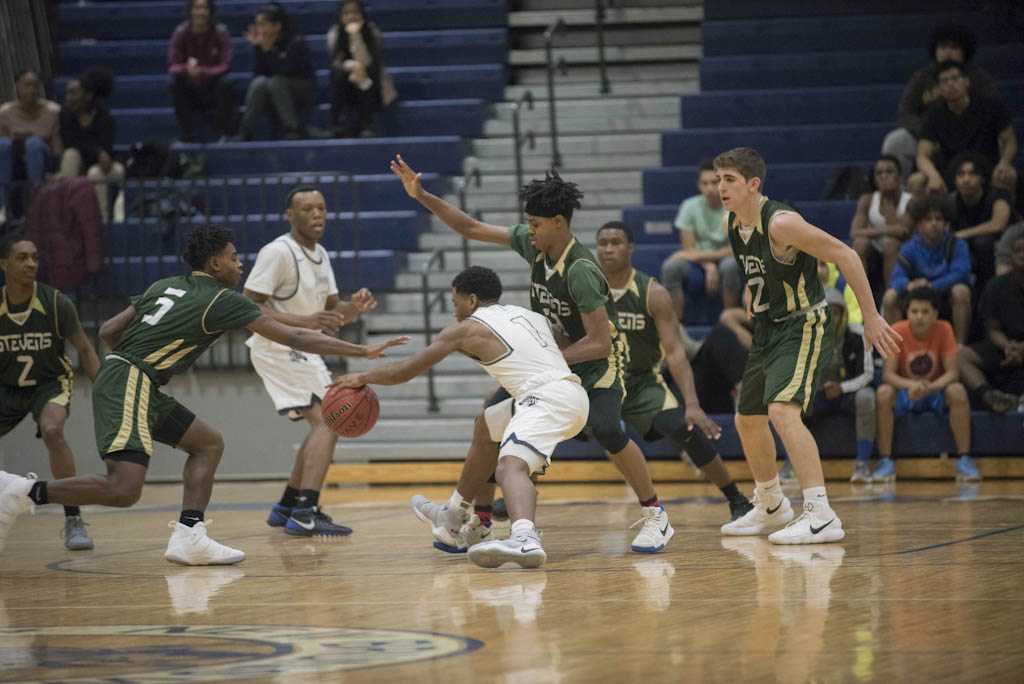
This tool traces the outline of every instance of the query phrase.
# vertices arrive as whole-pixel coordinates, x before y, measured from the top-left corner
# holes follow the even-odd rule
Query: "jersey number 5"
[[[761,302],[765,285],[763,277],[757,276],[748,280],[748,285],[751,289],[752,299],[752,310],[754,314],[770,310],[769,305]]]
[[[175,304],[175,300],[164,296],[157,298],[156,303],[159,307],[156,312],[143,316],[142,321],[147,324],[152,325],[156,325]],[[180,297],[186,294],[185,290],[169,287],[164,290],[164,294],[172,295],[176,297]]]

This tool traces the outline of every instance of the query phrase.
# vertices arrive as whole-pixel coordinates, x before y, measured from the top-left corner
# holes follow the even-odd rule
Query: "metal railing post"
[[[552,151],[552,168],[559,168],[562,164],[561,156],[558,148],[556,114],[556,106],[554,88],[554,74],[557,68],[565,71],[565,60],[561,59],[556,66],[553,58],[552,47],[553,38],[557,34],[565,34],[565,21],[559,16],[544,32],[546,62],[547,66],[547,83]]]
[[[607,95],[610,91],[610,83],[608,78],[605,58],[604,25],[606,5],[611,0],[595,0],[595,17],[598,51],[598,59],[600,79],[601,84],[600,92]]]
[[[444,249],[435,247],[421,272],[422,305],[424,328],[425,347],[431,344],[430,311],[432,304],[430,294],[429,272],[435,262],[439,262],[442,269],[444,268]],[[428,401],[427,411],[436,413],[440,410],[435,386],[434,369],[432,366],[427,373]]]
[[[464,213],[469,214],[467,206],[466,192],[470,179],[475,180],[475,184],[477,188],[481,188],[481,173],[479,167],[473,166],[465,175],[456,181],[459,204],[460,210]],[[468,239],[462,237],[462,247],[463,267],[468,269],[470,247]]]
[[[535,148],[535,138],[532,130],[527,130],[524,135],[521,131],[521,107],[525,103],[530,111],[534,110],[534,98],[531,90],[526,90],[512,106],[513,124],[513,145],[516,185],[515,192],[517,197],[523,185],[523,176],[521,147],[524,141],[528,141],[531,150]],[[520,220],[523,219],[522,207],[520,207]]]

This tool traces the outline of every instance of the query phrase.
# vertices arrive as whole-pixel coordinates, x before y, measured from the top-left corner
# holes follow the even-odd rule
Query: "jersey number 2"
[[[22,387],[35,386],[38,382],[34,379],[28,379],[28,375],[30,372],[34,362],[33,357],[26,355],[20,355],[16,357],[16,361],[25,364],[18,380],[18,385]]]
[[[168,297],[160,297],[155,301],[159,308],[155,313],[146,315],[141,318],[143,322],[150,325],[156,325],[175,304],[175,300]],[[175,288],[169,287],[165,289],[164,294],[169,294],[178,297],[185,295],[187,291]]]
[[[758,276],[748,280],[748,285],[750,286],[752,294],[752,310],[755,314],[769,310],[769,305],[761,302],[765,283],[762,277]]]

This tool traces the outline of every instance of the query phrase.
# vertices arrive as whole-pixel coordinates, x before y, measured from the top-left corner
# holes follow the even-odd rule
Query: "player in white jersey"
[[[314,186],[300,186],[289,192],[285,202],[290,231],[261,248],[244,288],[244,294],[257,303],[264,314],[284,324],[317,330],[333,335],[342,324],[352,322],[363,312],[377,305],[368,289],[355,292],[350,302],[340,300],[333,270],[326,249],[318,243],[324,234],[327,211],[324,197]],[[272,507],[267,523],[295,536],[343,536],[351,533],[351,529],[334,523],[319,507],[319,497],[334,451],[337,435],[324,425],[320,405],[331,376],[320,355],[295,350],[255,334],[247,341],[253,366],[261,378],[278,412],[296,421],[305,419],[309,424],[309,432],[299,448],[289,480],[281,500]]]
[[[369,384],[391,385],[404,383],[429,369],[455,351],[476,360],[512,397],[488,411],[487,421],[494,440],[499,443],[498,460],[495,476],[504,493],[512,523],[510,539],[481,541],[467,549],[470,561],[482,567],[497,567],[508,561],[535,569],[547,559],[535,529],[536,491],[530,475],[546,470],[555,446],[581,432],[589,413],[589,399],[578,378],[569,368],[556,343],[546,318],[528,309],[498,303],[502,290],[499,276],[487,267],[471,266],[456,276],[452,283],[452,298],[457,324],[445,328],[426,349],[405,361],[386,364],[370,371],[348,374],[337,378],[331,386],[357,387]],[[461,499],[457,490],[448,504],[433,504],[418,496],[412,500],[416,515],[432,526],[435,536],[455,546],[461,526],[468,516],[470,502]]]

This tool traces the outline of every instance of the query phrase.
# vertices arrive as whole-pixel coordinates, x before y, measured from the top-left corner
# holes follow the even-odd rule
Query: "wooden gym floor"
[[[349,539],[320,542],[289,537],[265,525],[266,508],[280,494],[280,484],[219,484],[214,490],[211,536],[248,552],[244,564],[218,568],[182,568],[163,561],[168,522],[178,514],[179,485],[148,486],[139,505],[128,511],[86,508],[96,550],[70,553],[62,546],[60,508],[51,506],[17,519],[0,560],[0,682],[413,682],[420,684],[618,682],[1021,682],[1024,654],[1024,482],[999,480],[960,486],[950,480],[897,483],[895,489],[832,483],[829,492],[848,532],[844,543],[811,547],[775,547],[762,538],[723,538],[718,530],[728,511],[706,484],[662,484],[658,489],[671,514],[677,534],[664,553],[642,556],[628,550],[638,509],[623,485],[543,485],[538,517],[549,562],[540,570],[484,570],[431,548],[429,530],[413,518],[406,503],[414,491],[444,499],[451,487],[332,489],[328,512],[356,529]]]

